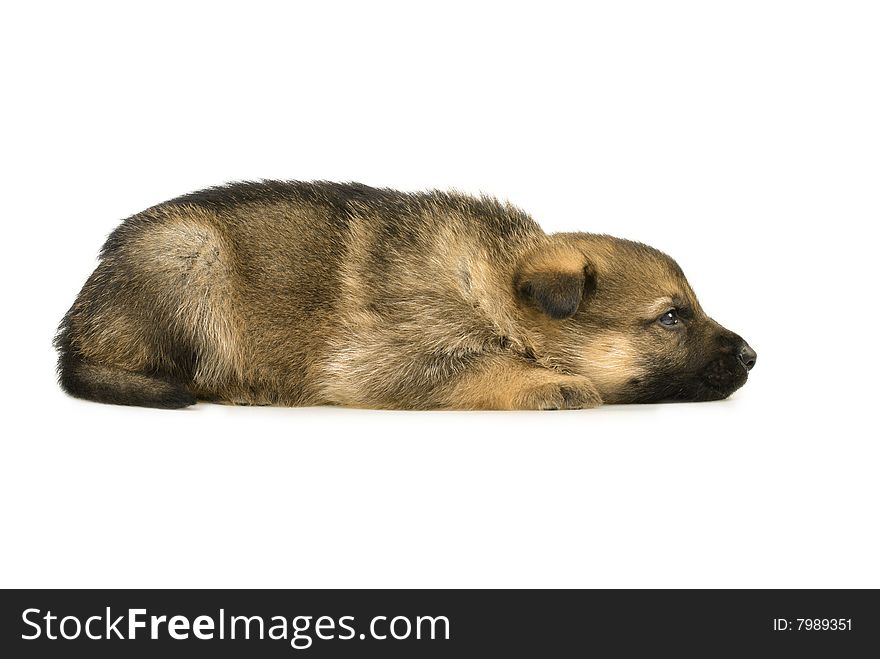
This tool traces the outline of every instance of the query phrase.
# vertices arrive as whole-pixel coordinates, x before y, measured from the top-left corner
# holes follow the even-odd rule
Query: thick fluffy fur
[[[99,265],[62,321],[57,337],[60,383],[72,395],[101,402],[171,408],[187,406],[198,400],[295,406],[328,404],[380,408],[536,409],[590,407],[606,402],[640,402],[665,399],[701,400],[725,397],[745,382],[742,340],[705,317],[678,266],[668,256],[641,244],[593,234],[545,234],[525,212],[494,199],[439,192],[409,194],[355,184],[260,182],[213,188],[168,201],[125,220],[104,244]],[[668,329],[655,321],[670,305],[683,310],[678,328]]]

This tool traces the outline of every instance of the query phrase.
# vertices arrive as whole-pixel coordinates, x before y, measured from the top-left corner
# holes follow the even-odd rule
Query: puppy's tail
[[[58,371],[59,384],[66,393],[78,398],[112,404],[172,409],[187,407],[196,403],[196,397],[183,385],[155,375],[129,371],[118,367],[100,364],[81,357],[70,344],[69,331],[63,325],[55,340],[55,346],[59,350]]]

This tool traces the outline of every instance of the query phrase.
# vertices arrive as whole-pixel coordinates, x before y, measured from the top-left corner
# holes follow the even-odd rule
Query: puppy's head
[[[515,292],[531,323],[546,337],[545,348],[551,361],[590,378],[608,403],[717,400],[728,396],[744,384],[758,356],[742,338],[707,317],[678,265],[670,257],[648,246],[611,237],[582,234],[556,234],[548,243],[526,256],[519,265],[514,280]]]

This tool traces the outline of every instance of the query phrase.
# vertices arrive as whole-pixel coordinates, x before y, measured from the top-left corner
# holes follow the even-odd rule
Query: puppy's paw
[[[569,377],[535,386],[523,392],[515,402],[515,407],[519,409],[536,410],[564,410],[594,408],[602,405],[602,399],[592,382],[584,378]]]

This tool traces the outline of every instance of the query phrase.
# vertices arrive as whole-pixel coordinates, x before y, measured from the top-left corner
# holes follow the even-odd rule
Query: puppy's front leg
[[[518,410],[541,410],[593,408],[602,404],[602,400],[596,388],[590,380],[583,377],[567,375],[523,361],[514,357],[492,356],[473,365],[452,384],[444,397],[444,406],[455,409]]]

